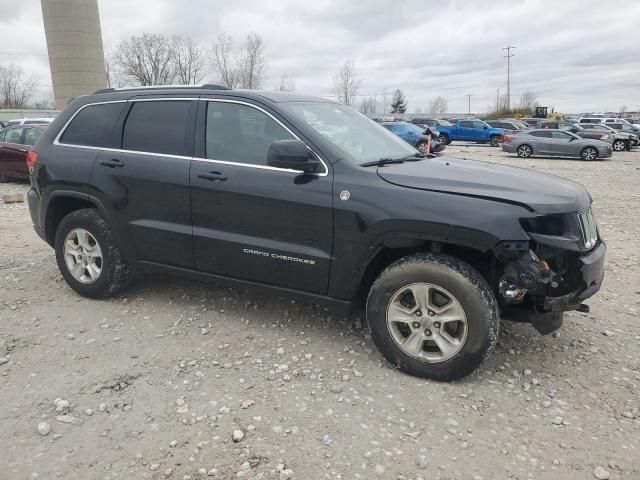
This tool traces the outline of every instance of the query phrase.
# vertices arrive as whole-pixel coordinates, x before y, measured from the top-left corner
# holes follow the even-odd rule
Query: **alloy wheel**
[[[594,160],[597,158],[597,151],[593,148],[589,147],[589,148],[584,149],[582,153],[582,158],[589,161]]]
[[[517,155],[523,158],[527,158],[531,156],[532,152],[531,148],[527,145],[523,145],[519,147],[518,146]]]
[[[387,328],[394,342],[407,355],[418,360],[433,363],[439,363],[450,359],[458,354],[466,342],[468,330],[467,318],[463,308],[456,298],[448,291],[438,286],[427,283],[414,283],[398,290],[391,298],[387,307]]]
[[[613,144],[613,146],[612,146],[615,151],[624,151],[626,147],[625,142],[621,140],[616,140]]]
[[[73,277],[78,281],[84,284],[91,284],[97,281],[101,274],[103,265],[103,258],[101,248],[95,237],[88,231],[80,227],[69,232],[64,242],[64,257],[67,268]]]

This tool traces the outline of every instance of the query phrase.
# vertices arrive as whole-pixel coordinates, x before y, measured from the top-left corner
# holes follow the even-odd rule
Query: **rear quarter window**
[[[125,103],[107,103],[87,106],[79,111],[65,130],[59,141],[64,144],[99,147],[108,147],[112,132]]]

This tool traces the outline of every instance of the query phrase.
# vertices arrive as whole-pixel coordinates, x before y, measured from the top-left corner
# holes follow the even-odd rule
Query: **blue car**
[[[428,136],[425,132],[425,129],[411,123],[400,121],[395,122],[381,122],[381,125],[404,140],[408,143],[415,147],[421,152],[425,153],[427,148],[428,140]],[[438,133],[436,129],[429,127],[432,135],[431,146],[431,152],[436,153],[441,152],[445,147],[438,139]]]

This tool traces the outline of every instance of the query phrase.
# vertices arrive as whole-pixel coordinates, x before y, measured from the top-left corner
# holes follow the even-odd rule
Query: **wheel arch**
[[[73,191],[56,191],[51,194],[47,203],[47,207],[44,213],[43,219],[44,233],[46,241],[52,246],[55,244],[55,236],[58,227],[63,218],[72,212],[86,208],[93,208],[99,210],[102,215],[106,217],[106,211],[97,199],[87,194]]]

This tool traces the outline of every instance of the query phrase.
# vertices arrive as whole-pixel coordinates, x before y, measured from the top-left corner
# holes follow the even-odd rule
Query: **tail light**
[[[27,152],[26,163],[30,170],[32,170],[35,166],[38,159],[39,153],[33,150],[31,150]]]
[[[501,139],[501,142],[504,143],[509,143],[513,141],[513,138],[509,136],[505,135],[503,135]]]

